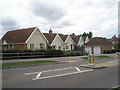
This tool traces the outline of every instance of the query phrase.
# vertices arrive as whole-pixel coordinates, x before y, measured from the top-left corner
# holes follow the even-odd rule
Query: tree
[[[87,33],[85,31],[82,36],[83,37],[87,37]]]
[[[82,35],[82,37],[87,37],[88,35],[88,38],[92,38],[93,34],[93,33],[89,31],[89,33],[84,32]]]
[[[89,31],[88,36],[88,38],[92,38],[93,34],[93,33]]]

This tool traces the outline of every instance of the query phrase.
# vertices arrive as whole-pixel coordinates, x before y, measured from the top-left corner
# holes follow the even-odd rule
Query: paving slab
[[[108,61],[110,62],[100,63],[102,64],[89,65],[88,64],[80,65],[80,67],[88,68],[95,69],[107,68],[108,67],[115,66],[119,65],[117,64],[120,63],[120,62],[114,61]]]

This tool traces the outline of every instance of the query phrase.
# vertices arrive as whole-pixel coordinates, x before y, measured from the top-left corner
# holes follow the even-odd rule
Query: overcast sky
[[[36,26],[43,32],[49,32],[47,31],[51,28],[55,34],[56,33],[70,34],[74,33],[77,35],[81,34],[84,32],[89,32],[89,31],[93,32],[94,37],[95,36],[99,36],[104,37],[111,38],[113,35],[118,33],[118,1],[120,0],[0,0],[0,13],[1,11],[0,17],[0,21],[2,21],[0,27],[0,38],[9,30],[13,30],[21,28],[26,28]]]

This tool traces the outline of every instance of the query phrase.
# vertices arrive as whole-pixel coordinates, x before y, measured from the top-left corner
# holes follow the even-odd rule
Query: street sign
[[[94,55],[93,54],[89,54],[88,57],[88,65],[93,66],[94,64]]]
[[[120,61],[120,52],[116,52],[116,61]]]

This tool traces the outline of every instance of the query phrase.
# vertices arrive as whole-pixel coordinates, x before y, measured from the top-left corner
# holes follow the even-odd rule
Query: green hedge
[[[3,53],[3,59],[15,59],[18,58],[16,59],[21,58],[23,59],[24,58],[41,58],[54,57],[61,57],[65,54],[63,54],[63,51],[59,50],[23,50],[25,51],[21,50],[23,51],[17,50],[12,50],[8,51],[3,51],[4,55]]]
[[[66,51],[65,53],[64,51],[64,56],[80,56],[87,55],[87,52],[81,51]]]
[[[80,56],[87,55],[87,52],[81,51],[64,51],[66,52],[59,50],[54,50],[50,49],[46,50],[42,49],[44,50],[23,50],[25,51],[21,50],[23,51],[18,50],[14,50],[4,51],[2,52],[7,54],[3,54],[3,59],[16,59],[17,57],[17,59],[32,58],[42,58],[57,57],[72,56]]]
[[[113,49],[111,50],[106,50],[102,53],[107,54],[113,53],[120,52],[120,50]]]

